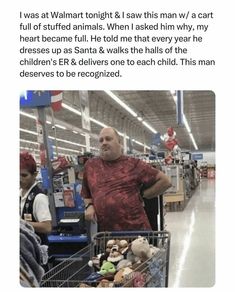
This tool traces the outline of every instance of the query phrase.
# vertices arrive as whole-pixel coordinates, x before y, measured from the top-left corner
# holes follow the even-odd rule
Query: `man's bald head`
[[[121,156],[122,152],[122,147],[120,143],[120,137],[118,133],[115,129],[111,127],[107,127],[102,129],[99,135],[100,151],[100,155],[103,160],[111,161],[114,160],[118,159]]]

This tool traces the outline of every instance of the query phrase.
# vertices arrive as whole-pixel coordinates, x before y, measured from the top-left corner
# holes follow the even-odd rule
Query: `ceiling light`
[[[33,131],[32,131],[20,128],[20,131],[34,135],[36,135],[37,137],[38,133]]]
[[[30,119],[35,119],[36,121],[37,118],[35,116],[22,111],[20,111],[20,114],[27,117],[32,118]]]
[[[151,131],[155,134],[158,132],[146,122],[144,121],[141,122]]]
[[[20,142],[29,143],[36,145],[40,145],[39,144],[38,142],[30,141],[22,139],[20,139]]]
[[[20,111],[20,114],[24,116],[28,117],[32,119],[37,120],[37,117],[35,116],[22,111]],[[51,122],[50,121],[46,121],[47,124],[51,124]]]
[[[191,134],[191,130],[188,124],[188,122],[184,114],[183,115],[183,121],[186,128],[189,134],[190,132]]]
[[[138,121],[142,122],[143,120],[143,118],[141,117],[137,117]]]
[[[63,126],[58,124],[55,124],[56,127],[61,129],[66,130],[66,127]]]
[[[73,130],[72,132],[75,134],[78,134],[78,132]],[[81,135],[82,135],[82,134],[81,133]]]
[[[191,132],[190,134],[189,134],[192,141],[195,149],[198,150],[198,147],[196,143],[192,134]]]
[[[63,150],[72,152],[79,153],[80,151],[72,149],[62,147],[58,146],[57,148]],[[53,145],[53,148],[55,148],[57,147]]]
[[[77,143],[62,139],[53,137],[51,136],[48,137],[48,138],[62,142],[73,145],[81,147],[85,147],[87,146]]]
[[[21,146],[20,149],[24,150],[23,149],[30,151],[34,151],[32,152],[36,151],[39,152],[39,149],[32,148],[26,147]]]
[[[120,136],[124,137],[124,135],[125,134],[118,131],[118,133]],[[129,136],[127,134],[125,137],[128,139],[129,139]]]
[[[109,127],[107,125],[101,122],[94,119],[95,118],[90,118],[90,120],[99,125],[102,127],[106,127],[104,128]]]
[[[114,100],[125,109],[135,117],[137,117],[137,114],[128,106],[114,94],[110,91],[109,90],[107,91],[103,91],[106,93]]]
[[[64,103],[62,103],[62,107],[76,114],[81,116],[81,112],[77,110],[72,107],[71,107],[68,105]]]

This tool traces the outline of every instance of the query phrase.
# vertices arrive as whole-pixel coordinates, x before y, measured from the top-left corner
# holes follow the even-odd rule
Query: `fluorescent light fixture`
[[[143,125],[145,125],[149,130],[155,134],[158,132],[146,122],[144,121],[142,121]]]
[[[20,111],[20,114],[24,116],[28,117],[35,120],[37,119],[35,116],[22,111]]]
[[[78,132],[73,130],[72,132],[75,134],[78,134]]]
[[[130,113],[135,117],[137,117],[137,113],[136,113],[128,106],[114,94],[111,91],[107,90],[108,91],[103,91],[107,94],[115,101]]]
[[[134,139],[131,139],[133,142],[148,149],[150,149],[150,147]]]
[[[191,134],[191,130],[188,124],[188,122],[184,114],[183,115],[183,121],[186,128],[189,134],[190,132]]]
[[[71,149],[58,146],[57,148],[63,150],[72,152],[77,153],[81,152],[78,150]],[[55,148],[57,147],[53,145],[53,148]]]
[[[29,118],[36,120],[38,118],[35,116],[22,111],[20,111],[20,114]],[[50,121],[46,121],[47,124],[51,124],[51,122]]]
[[[124,133],[122,133],[118,131],[118,134],[123,137],[124,137]],[[126,138],[129,139],[129,137],[130,136],[126,135]]]
[[[195,149],[198,150],[198,147],[196,143],[192,134],[191,132],[190,134],[189,134],[192,141]]]
[[[81,116],[81,112],[75,109],[64,103],[62,103],[62,107],[76,114]]]
[[[77,143],[62,139],[58,138],[56,138],[56,140],[62,142],[73,145],[81,147],[85,147],[87,146]],[[51,136],[47,137],[53,140],[55,140],[55,137]]]
[[[55,127],[65,130],[66,130],[66,127],[63,126],[58,124],[55,124]]]
[[[143,120],[143,118],[141,117],[137,117],[138,121],[142,122]]]
[[[94,119],[95,118],[90,118],[91,121],[101,126],[102,127],[109,127],[107,125],[101,122]]]
[[[36,151],[39,152],[39,150],[35,148],[24,147],[22,146],[19,148],[23,150],[34,151],[32,152]]]
[[[20,128],[20,131],[31,134],[36,136],[39,134],[36,132],[32,131]]]
[[[36,145],[40,145],[39,144],[38,142],[30,141],[22,139],[20,139],[20,142],[29,143]]]

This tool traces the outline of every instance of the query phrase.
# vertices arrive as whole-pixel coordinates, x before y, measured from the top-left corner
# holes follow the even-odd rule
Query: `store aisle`
[[[168,212],[165,217],[166,223],[166,229],[171,232],[170,266],[169,273],[169,287],[210,287],[214,285],[215,281],[215,180],[211,179],[203,179],[200,183],[183,212]]]

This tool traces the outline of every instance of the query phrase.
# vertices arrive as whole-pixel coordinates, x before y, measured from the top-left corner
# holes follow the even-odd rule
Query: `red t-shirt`
[[[114,161],[105,161],[100,158],[93,158],[88,160],[85,165],[85,169],[81,194],[84,198],[92,198],[98,221],[100,231],[125,230],[151,230],[151,228],[146,214],[139,196],[140,190],[140,186],[143,184],[150,186],[156,181],[156,176],[159,171],[146,163],[136,158],[126,156],[122,156]]]

